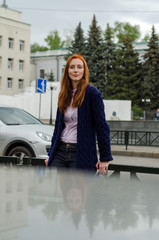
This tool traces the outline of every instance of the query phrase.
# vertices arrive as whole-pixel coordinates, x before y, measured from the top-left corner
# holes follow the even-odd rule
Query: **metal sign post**
[[[39,93],[40,93],[39,100],[39,118],[40,120],[41,106],[41,95],[42,93],[46,93],[46,79],[37,79],[36,92]]]

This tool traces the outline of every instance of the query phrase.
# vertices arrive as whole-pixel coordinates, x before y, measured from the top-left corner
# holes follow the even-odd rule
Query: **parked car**
[[[0,156],[17,156],[23,158],[24,156],[28,156],[40,158],[46,158],[51,145],[51,138],[54,130],[53,126],[43,124],[43,123],[24,110],[14,107],[4,105],[0,105]]]

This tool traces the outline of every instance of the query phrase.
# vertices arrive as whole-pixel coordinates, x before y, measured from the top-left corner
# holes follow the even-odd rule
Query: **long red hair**
[[[83,103],[85,95],[85,91],[88,83],[89,81],[89,72],[86,61],[85,60],[81,55],[75,54],[71,56],[70,56],[67,61],[65,66],[64,71],[61,82],[61,89],[59,95],[58,105],[59,109],[61,112],[65,112],[67,108],[71,103],[72,95],[72,91],[73,89],[71,79],[69,78],[68,71],[71,60],[77,58],[81,60],[83,62],[84,66],[84,73],[83,77],[79,83],[77,87],[77,91],[76,91],[72,105],[72,107],[76,107],[81,106],[82,102]]]

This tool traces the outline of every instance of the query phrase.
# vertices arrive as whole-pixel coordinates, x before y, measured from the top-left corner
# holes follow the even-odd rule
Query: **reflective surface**
[[[0,104],[0,121],[1,121],[6,125],[21,125],[34,124],[38,124],[42,125],[42,123],[37,119],[31,115],[27,112],[21,109],[12,107],[5,106],[1,106]]]
[[[132,175],[128,173],[122,173],[120,179],[118,174],[109,171],[109,177],[82,174],[75,172],[66,173],[39,167],[35,168],[12,168],[0,166],[0,239],[5,240],[9,240],[14,239],[18,240],[43,239],[47,240],[52,239],[127,239],[158,239],[159,231],[159,197],[158,184],[159,176],[149,174],[149,175],[142,174]]]

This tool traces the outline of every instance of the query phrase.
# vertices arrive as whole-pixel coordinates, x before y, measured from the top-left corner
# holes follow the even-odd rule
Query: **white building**
[[[4,0],[4,4],[0,8],[0,95],[13,95],[23,91],[25,87],[29,85],[30,81],[30,28],[31,30],[30,24],[27,24],[21,21],[21,12],[13,10],[8,8]]]
[[[134,42],[133,46],[136,52],[137,51],[139,55],[140,60],[141,59],[142,61],[143,57],[144,53],[145,55],[145,51],[148,47],[146,42]]]
[[[61,80],[65,65],[66,61],[65,62],[64,57],[68,52],[68,50],[66,49],[57,49],[55,50],[50,50],[48,51],[31,53],[31,63],[34,64],[35,64],[36,74],[36,78],[46,78],[46,80],[51,72],[52,72],[55,78],[56,83],[57,82],[60,82]]]

